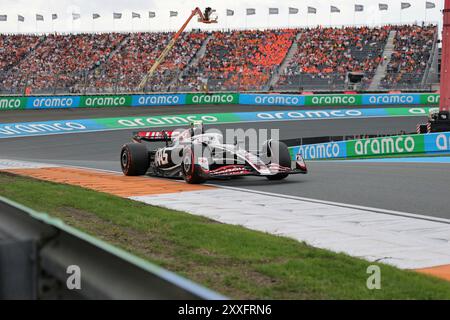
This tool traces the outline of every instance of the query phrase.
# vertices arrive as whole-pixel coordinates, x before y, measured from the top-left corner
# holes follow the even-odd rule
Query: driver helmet
[[[196,121],[191,123],[191,136],[193,136],[200,135],[204,133],[204,127],[202,122],[200,121]]]

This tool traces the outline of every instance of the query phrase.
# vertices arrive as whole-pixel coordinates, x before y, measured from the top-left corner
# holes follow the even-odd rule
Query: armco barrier
[[[198,299],[225,299],[225,297],[106,243],[65,224],[59,220],[37,212],[0,197],[0,300],[5,299],[181,299],[185,300]],[[74,270],[79,267],[81,290],[69,290],[66,284],[70,275],[69,270]]]
[[[334,142],[306,145],[298,146],[290,148],[291,154],[294,158],[296,154],[301,154],[305,160],[326,159],[364,158],[388,156],[395,156],[427,154],[439,154],[450,153],[450,133],[433,133],[435,134],[415,135],[405,135],[375,138]]]
[[[100,95],[78,96],[49,96],[27,97],[0,97],[0,110],[31,109],[54,109],[79,108],[126,107],[191,105],[214,104],[231,104],[277,106],[316,106],[320,107],[335,106],[372,106],[395,105],[406,106],[419,105],[434,106],[439,104],[439,94],[368,94],[292,95],[277,94],[215,93],[206,94],[202,93],[191,93],[189,94],[155,94],[133,95]]]

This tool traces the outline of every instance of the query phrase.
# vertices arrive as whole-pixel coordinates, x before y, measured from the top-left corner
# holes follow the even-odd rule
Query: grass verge
[[[0,195],[39,211],[43,211],[61,219],[68,224],[219,292],[233,298],[249,299],[450,299],[450,282],[380,264],[381,272],[381,290],[370,290],[366,288],[368,262],[363,260],[315,248],[291,239],[249,230],[242,227],[218,223],[208,219],[158,207],[150,206],[129,200],[72,186],[52,183],[0,173]]]

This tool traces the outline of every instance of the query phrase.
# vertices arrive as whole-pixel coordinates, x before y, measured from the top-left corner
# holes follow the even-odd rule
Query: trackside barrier
[[[326,159],[366,158],[374,157],[389,156],[431,154],[443,154],[450,153],[450,132],[438,133],[419,135],[402,135],[376,138],[342,141],[314,144],[291,147],[290,150],[293,160],[297,154],[301,154],[305,160]]]
[[[32,122],[0,123],[0,139],[20,137],[88,132],[144,128],[177,127],[185,126],[194,121],[201,121],[207,125],[212,125],[236,123],[315,120],[336,119],[348,119],[371,118],[404,116],[409,117],[424,117],[435,107],[410,107],[398,108],[353,108],[309,110],[305,109],[250,112],[240,112],[218,113],[162,115],[109,118],[79,119]]]
[[[160,106],[191,105],[216,104],[283,106],[318,106],[322,107],[333,106],[370,106],[403,105],[407,106],[414,105],[425,105],[434,106],[439,104],[439,94],[422,93],[410,94],[354,94],[306,95],[264,94],[212,93],[208,94],[200,93],[190,94],[159,94],[125,95],[55,96],[19,97],[0,97],[0,111],[7,110],[32,109],[55,109],[78,108],[125,107]]]
[[[0,299],[168,299],[226,299],[225,297],[106,243],[65,224],[60,220],[27,208],[0,196]],[[81,289],[68,290],[68,278],[79,270]]]

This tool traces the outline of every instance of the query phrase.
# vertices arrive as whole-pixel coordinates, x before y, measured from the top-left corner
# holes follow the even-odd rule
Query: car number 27
[[[165,149],[161,149],[157,151],[155,155],[155,162],[157,166],[161,166],[166,165],[169,163],[169,156]]]

